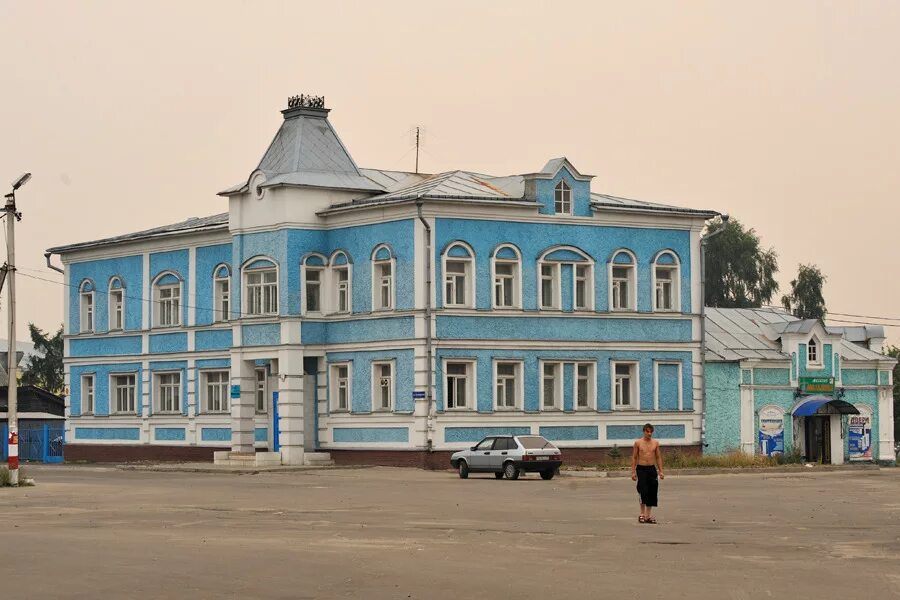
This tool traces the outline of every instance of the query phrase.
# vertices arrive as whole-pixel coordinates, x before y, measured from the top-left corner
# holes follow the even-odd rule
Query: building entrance
[[[831,464],[832,460],[831,455],[831,420],[830,415],[826,416],[813,416],[805,417],[805,438],[806,457],[807,461],[825,464]]]

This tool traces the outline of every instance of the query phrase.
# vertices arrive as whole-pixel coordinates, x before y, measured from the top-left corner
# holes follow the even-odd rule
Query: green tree
[[[900,440],[900,362],[893,368],[893,394],[894,416],[894,440]],[[900,360],[900,347],[894,346],[889,346],[886,351],[887,356]]]
[[[721,234],[711,237],[706,245],[705,257],[706,269],[706,306],[726,308],[757,308],[772,301],[773,296],[778,290],[778,284],[774,277],[778,271],[777,254],[773,249],[764,250],[754,229],[747,229],[736,219],[732,218],[725,223],[719,217],[708,225],[706,236],[723,229]]]
[[[50,392],[59,394],[64,391],[63,346],[63,330],[62,326],[53,336],[29,322],[30,335],[34,346],[34,352],[27,360],[24,366],[21,381],[22,385],[34,385]]]
[[[817,266],[800,264],[797,278],[791,281],[791,293],[782,297],[782,305],[795,316],[802,319],[817,319],[824,320],[827,312],[822,292],[824,284],[827,278],[822,273]]]

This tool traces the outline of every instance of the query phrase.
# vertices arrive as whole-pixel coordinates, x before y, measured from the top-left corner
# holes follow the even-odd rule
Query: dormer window
[[[821,359],[819,348],[819,344],[815,338],[811,338],[807,346],[807,364],[819,364]]]
[[[572,193],[571,188],[563,179],[555,186],[555,212],[558,214],[571,214],[572,210]]]

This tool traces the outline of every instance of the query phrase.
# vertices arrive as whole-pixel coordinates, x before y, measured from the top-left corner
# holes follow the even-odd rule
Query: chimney
[[[289,97],[286,109],[281,111],[285,119],[294,118],[300,116],[326,118],[330,110],[325,107],[325,100],[324,96],[314,96],[301,94],[296,96]]]

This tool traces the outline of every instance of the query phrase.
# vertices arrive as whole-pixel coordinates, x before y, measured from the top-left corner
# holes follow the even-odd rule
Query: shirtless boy
[[[657,522],[651,515],[652,508],[657,506],[658,479],[664,479],[662,460],[658,441],[651,439],[654,429],[651,423],[646,423],[643,428],[643,437],[634,442],[632,460],[632,480],[637,482],[637,490],[640,496],[640,511],[639,522],[643,523],[656,524]]]

